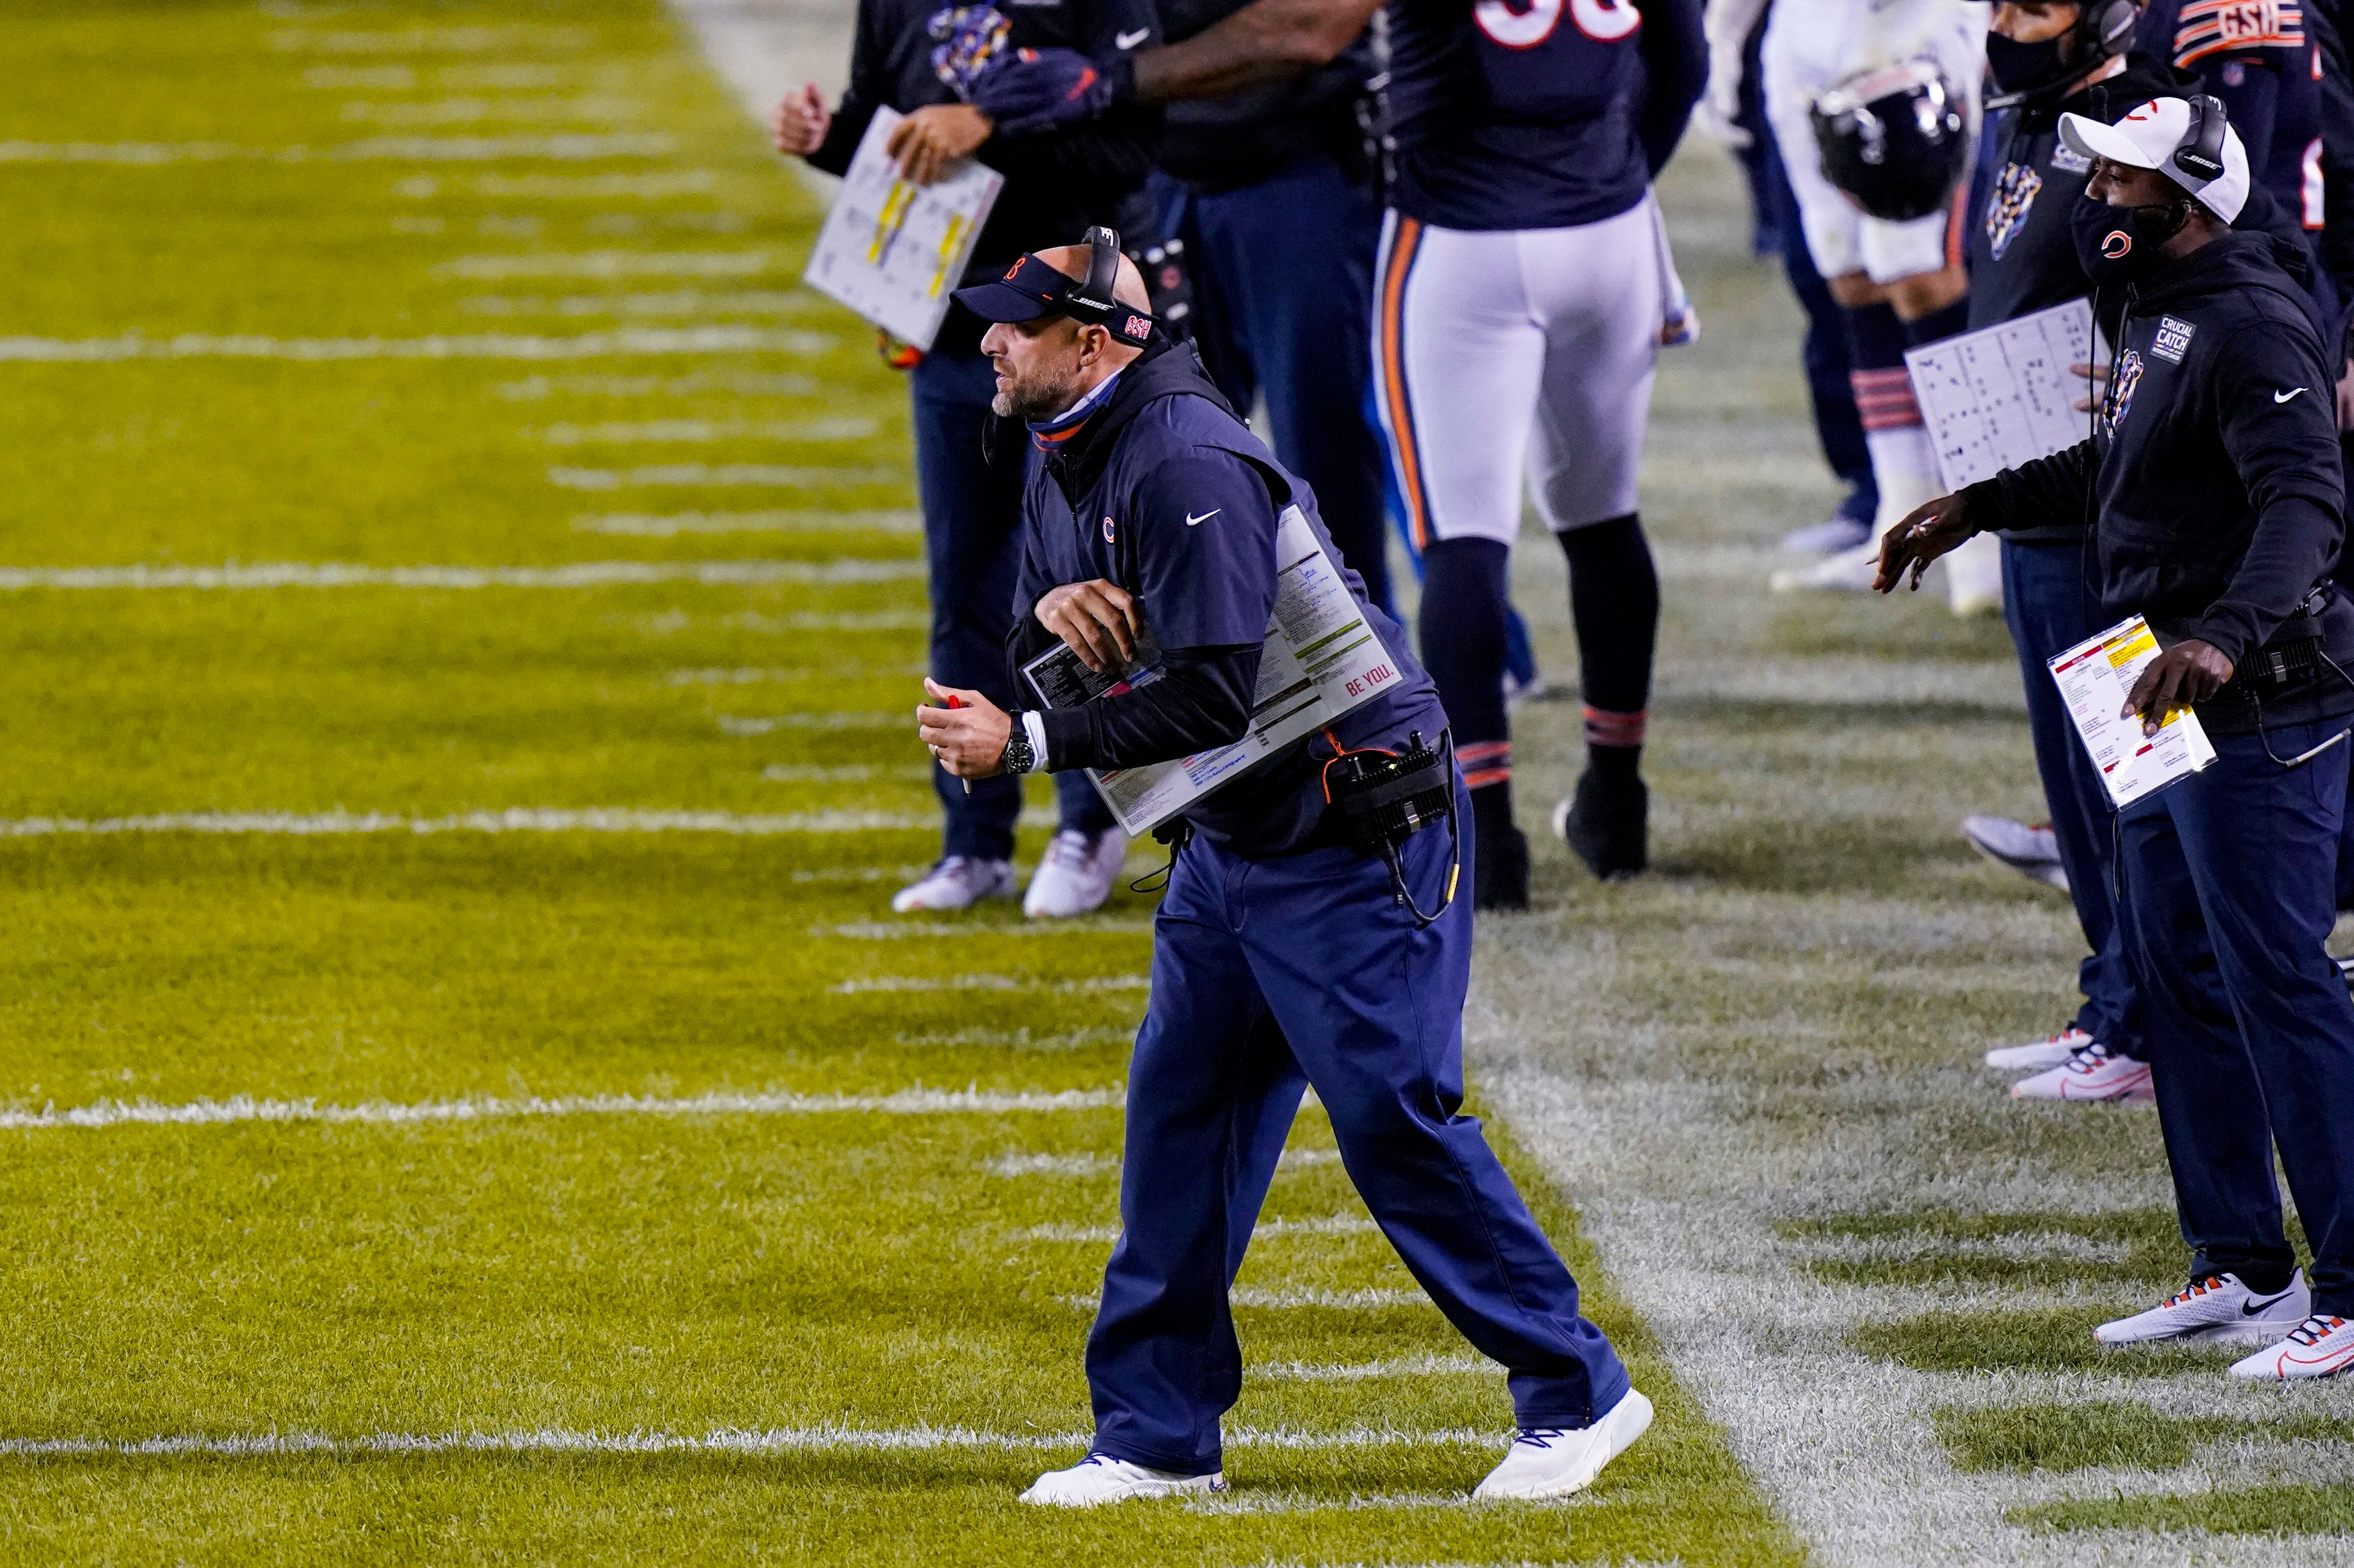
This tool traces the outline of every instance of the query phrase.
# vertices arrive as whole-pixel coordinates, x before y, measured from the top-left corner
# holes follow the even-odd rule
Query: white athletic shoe
[[[1568,1495],[1589,1486],[1608,1462],[1638,1440],[1650,1425],[1654,1412],[1649,1399],[1631,1388],[1617,1404],[1592,1425],[1580,1429],[1522,1429],[1504,1458],[1473,1490],[1474,1499],[1537,1499]]]
[[[1870,544],[1859,550],[1833,554],[1810,566],[1778,570],[1770,575],[1768,586],[1772,592],[1784,593],[1812,590],[1868,591],[1876,577],[1878,567],[1878,545]]]
[[[963,909],[987,897],[1011,895],[1014,874],[1010,861],[956,855],[942,858],[918,881],[900,890],[893,896],[892,908],[896,912]]]
[[[1116,826],[1091,836],[1076,830],[1060,830],[1053,836],[1023,898],[1024,915],[1033,918],[1071,917],[1092,912],[1108,899],[1126,858],[1127,838]]]
[[[2285,1290],[2258,1298],[2233,1275],[2227,1273],[2197,1280],[2148,1311],[2097,1326],[2094,1338],[2105,1344],[2128,1344],[2168,1340],[2193,1342],[2225,1340],[2274,1341],[2296,1329],[2310,1312],[2310,1296],[2301,1269]],[[2339,1347],[2354,1356],[2354,1335],[2347,1336]]]
[[[2307,1317],[2278,1342],[2259,1350],[2229,1368],[2232,1377],[2249,1380],[2285,1381],[2334,1377],[2354,1368],[2354,1326],[2342,1318],[2317,1314]]]
[[[2094,1043],[2092,1037],[2080,1028],[2072,1025],[2041,1042],[1993,1049],[1987,1052],[1984,1058],[1985,1066],[1995,1069],[2040,1071],[2063,1065],[2079,1050]]]
[[[1807,555],[1831,555],[1860,548],[1872,539],[1872,528],[1869,523],[1842,514],[1820,523],[1801,527],[1789,532],[1779,542],[1781,549]]]
[[[2000,544],[1991,534],[1982,534],[1966,541],[1944,557],[1949,604],[1953,615],[1962,618],[2000,614],[2003,607]]]
[[[1964,836],[1983,856],[2024,875],[2063,892],[2068,890],[2067,875],[2062,864],[2054,831],[2048,825],[2032,826],[2008,819],[1980,815],[1966,816],[1959,827]]]
[[[2155,1098],[2150,1067],[2146,1063],[2116,1054],[2096,1041],[2078,1048],[2064,1064],[2012,1085],[2010,1097],[2020,1099],[2147,1102]]]
[[[1203,1476],[1188,1476],[1151,1469],[1098,1453],[1091,1453],[1076,1466],[1042,1475],[1018,1499],[1025,1504],[1070,1508],[1088,1508],[1140,1498],[1159,1498],[1191,1493],[1220,1493],[1227,1489],[1222,1472]]]

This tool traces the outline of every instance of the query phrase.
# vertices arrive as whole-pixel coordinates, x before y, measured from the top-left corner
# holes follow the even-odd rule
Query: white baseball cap
[[[2178,96],[2147,100],[2111,125],[2073,112],[2061,114],[2058,132],[2062,143],[2079,154],[2107,159],[2116,164],[2162,172],[2227,224],[2237,218],[2250,190],[2250,173],[2245,149],[2235,129],[2225,126],[2220,175],[2207,175],[2177,159],[2192,138],[2193,114],[2191,102]]]

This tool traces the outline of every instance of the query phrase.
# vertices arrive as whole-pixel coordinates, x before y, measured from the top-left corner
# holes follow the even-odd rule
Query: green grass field
[[[1018,1509],[1016,1488],[1080,1452],[1088,1419],[1079,1347],[1115,1214],[1119,1091],[1149,958],[1148,898],[1042,932],[1003,905],[962,920],[894,920],[886,894],[935,844],[932,798],[903,715],[918,697],[924,608],[901,391],[857,322],[795,286],[817,212],[654,0],[330,5],[20,4],[0,35],[0,1556],[28,1563],[722,1561],[904,1563],[1795,1563],[1802,1553],[1620,1295],[1531,1157],[1509,1152],[1662,1415],[1655,1433],[1572,1507],[1468,1507],[1510,1425],[1500,1374],[1469,1356],[1364,1220],[1311,1108],[1241,1285],[1251,1385],[1231,1423],[1230,1497],[1078,1517]]]

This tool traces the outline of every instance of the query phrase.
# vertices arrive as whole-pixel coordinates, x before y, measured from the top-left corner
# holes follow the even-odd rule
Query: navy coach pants
[[[2129,939],[2164,1138],[2194,1274],[2253,1272],[2260,1285],[2285,1276],[2294,1263],[2273,1173],[2275,1146],[2314,1255],[2310,1277],[2315,1311],[2354,1317],[2354,1000],[2323,946],[2334,923],[2333,881],[2349,768],[2346,742],[2294,768],[2272,762],[2256,736],[2214,736],[2218,758],[2211,767],[2125,809],[2120,824]],[[2294,757],[2347,727],[2343,721],[2274,727],[2269,744],[2281,758]]]
[[[981,692],[1009,711],[1017,705],[1007,677],[1005,653],[1018,562],[1020,511],[1028,440],[1017,424],[993,463],[987,450],[995,379],[988,360],[977,352],[928,354],[909,373],[918,488],[925,525],[931,616],[929,662],[932,677],[941,683]],[[942,855],[1003,860],[1012,858],[1023,789],[1011,775],[974,780],[970,790],[935,763],[931,779],[946,819]],[[1055,775],[1062,827],[1095,832],[1117,824],[1083,770]]]
[[[1381,217],[1370,189],[1326,154],[1310,154],[1251,185],[1204,194],[1164,175],[1155,176],[1163,235],[1183,240],[1194,302],[1193,336],[1212,378],[1246,418],[1257,392],[1265,393],[1276,456],[1307,482],[1346,566],[1357,571],[1375,605],[1390,607],[1384,501],[1384,454],[1365,405],[1372,381],[1373,269]]]
[[[2108,792],[2082,742],[2045,661],[2104,630],[2084,584],[2084,551],[2075,544],[2017,542],[2001,542],[2003,610],[2021,669],[2033,751],[2072,899],[2091,953],[2080,963],[2079,980],[2084,1001],[2073,1022],[2117,1054],[2146,1061],[2138,1007],[2114,896],[2115,843]]]
[[[1312,1084],[1331,1118],[1345,1168],[1373,1217],[1423,1288],[1475,1348],[1506,1366],[1521,1426],[1581,1428],[1609,1411],[1628,1390],[1628,1375],[1603,1332],[1578,1314],[1578,1288],[1487,1144],[1477,1119],[1461,1114],[1461,1015],[1469,977],[1473,915],[1468,887],[1435,925],[1421,933],[1394,904],[1382,863],[1341,847],[1254,862],[1194,838],[1179,854],[1157,919],[1150,1001],[1130,1065],[1120,1203],[1123,1234],[1110,1259],[1087,1356],[1100,1452],[1158,1469],[1204,1475],[1222,1467],[1219,1419],[1238,1395],[1243,1370],[1228,1297],[1305,1086]],[[1428,909],[1444,895],[1448,835],[1434,828],[1412,836],[1402,852],[1416,900]],[[1466,814],[1464,858],[1473,854]]]

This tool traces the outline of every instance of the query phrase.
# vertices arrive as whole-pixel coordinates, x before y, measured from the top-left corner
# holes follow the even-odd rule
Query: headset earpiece
[[[1085,240],[1090,251],[1087,279],[1080,289],[1070,294],[1069,301],[1099,313],[1092,319],[1100,322],[1114,310],[1114,296],[1121,251],[1120,238],[1117,231],[1100,225],[1089,228]]]
[[[2211,96],[2202,94],[2189,99],[2192,118],[2189,137],[2171,155],[2170,163],[2203,184],[2220,179],[2224,173],[2223,154],[2228,123],[2227,112],[2221,101]]]
[[[2139,25],[2141,13],[2135,0],[2103,0],[2080,11],[2077,59],[2089,65],[2098,63],[2126,50]]]

